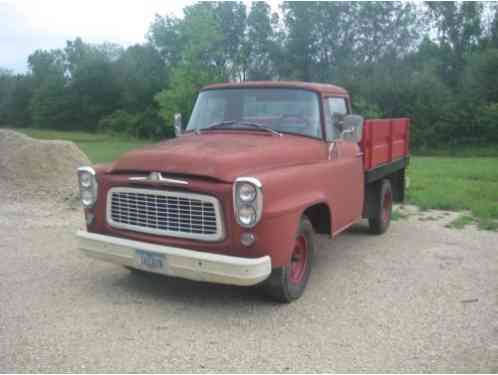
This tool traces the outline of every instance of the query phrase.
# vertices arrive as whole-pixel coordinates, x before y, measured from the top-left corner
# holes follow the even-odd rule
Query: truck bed
[[[394,118],[392,119],[367,119],[364,123],[362,140],[360,142],[360,147],[363,153],[363,162],[365,172],[370,172],[374,170],[394,163],[395,162],[404,161],[400,164],[406,164],[409,153],[409,130],[410,120],[407,118]]]

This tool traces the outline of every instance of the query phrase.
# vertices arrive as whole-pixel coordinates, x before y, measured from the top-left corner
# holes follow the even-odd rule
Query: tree
[[[163,16],[156,15],[147,33],[147,38],[149,42],[160,54],[165,64],[170,67],[178,65],[181,61],[181,58],[186,41],[181,31],[182,20],[178,18],[170,16]]]
[[[28,64],[33,76],[35,87],[33,94],[30,100],[29,108],[31,116],[32,126],[40,128],[55,128],[60,129],[69,128],[71,113],[71,108],[68,104],[68,98],[66,89],[67,77],[65,73],[65,56],[62,50],[57,49],[49,51],[38,50],[28,57]]]
[[[64,49],[38,50],[29,56],[29,73],[17,75],[0,69],[0,125],[26,126],[123,132],[136,136],[172,136],[172,126],[174,112],[181,112],[187,120],[199,89],[208,83],[243,80],[290,79],[335,83],[345,87],[352,94],[354,109],[368,116],[410,116],[413,120],[412,132],[414,144],[430,146],[442,142],[459,142],[471,139],[495,140],[498,96],[498,5],[490,3],[452,2],[429,2],[422,6],[403,2],[301,2],[282,2],[281,17],[265,2],[253,2],[247,10],[244,2],[199,2],[183,8],[183,17],[156,16],[147,33],[148,42],[124,48],[113,44],[89,44],[78,38],[68,41]]]
[[[369,68],[380,60],[387,61],[386,57],[394,61],[415,47],[418,29],[415,8],[409,3],[372,2],[364,3],[346,2],[342,3],[326,2],[283,2],[284,18],[287,28],[287,55],[292,67],[289,72],[291,77],[305,80],[326,81],[336,81],[345,75],[350,76],[358,73],[358,69],[365,70],[365,74],[369,74]]]
[[[119,107],[124,108],[129,111],[143,111],[153,103],[153,98],[155,94],[168,85],[167,74],[167,68],[157,50],[149,44],[137,45],[128,47],[115,63],[113,68],[115,81],[119,92]]]
[[[483,51],[476,52],[467,58],[465,70],[459,88],[459,108],[465,112],[465,124],[462,118],[457,120],[465,129],[464,137],[476,139],[486,142],[498,140],[498,123],[494,121],[498,118],[498,113],[493,112],[498,108],[498,49],[490,48]]]
[[[14,90],[14,86],[15,82],[14,77],[11,71],[6,69],[0,69],[0,125],[7,125],[9,122],[9,113],[11,109],[12,103],[12,97]]]
[[[77,38],[73,41],[68,41],[64,50],[66,57],[66,65],[69,78],[68,87],[68,98],[72,111],[72,116],[78,127],[88,130],[95,130],[101,117],[114,111],[118,107],[119,91],[113,73],[113,65],[121,52],[120,48],[107,44],[97,46],[84,43],[81,39]]]
[[[65,79],[65,56],[63,51],[59,49],[49,51],[43,50],[37,50],[28,57],[28,65],[31,72],[36,83],[38,85],[45,81],[53,79]]]
[[[246,11],[246,7],[243,2],[227,1],[225,2],[214,2],[210,3],[213,8],[214,17],[218,26],[217,27],[221,35],[220,43],[219,47],[222,52],[216,62],[219,69],[224,71],[223,74],[226,79],[236,80],[240,77],[241,63],[241,51],[244,39],[247,18]]]
[[[498,103],[498,49],[491,48],[481,52],[477,52],[467,58],[465,72],[460,89],[468,98],[481,103]]]
[[[170,86],[156,95],[155,100],[159,108],[159,113],[168,125],[172,124],[174,113],[181,112],[186,120],[192,109],[198,90],[206,84],[225,80],[228,74],[227,53],[230,49],[223,46],[224,36],[220,27],[219,19],[216,15],[214,3],[198,3],[184,9],[184,18],[179,22],[162,22],[157,17],[152,32],[158,36],[152,36],[152,40],[165,42],[158,35],[172,34],[169,32],[163,32],[159,25],[172,25],[178,29],[178,38],[185,41],[180,51],[178,65],[171,67],[170,79]]]
[[[237,78],[240,70],[240,52],[246,24],[246,9],[244,4],[240,2],[200,2],[182,9],[185,16],[181,19],[169,16],[157,16],[152,24],[148,34],[148,38],[152,45],[157,48],[166,63],[171,69],[176,69],[179,65],[194,64],[212,74],[219,75],[227,80]]]
[[[274,38],[274,33],[272,21],[271,7],[265,2],[259,1],[253,3],[247,21],[247,35],[243,45],[243,64],[244,66],[241,78],[252,80],[267,80],[276,77],[276,70],[273,59],[277,48]]]
[[[33,79],[31,75],[22,75],[20,74],[14,75],[11,71],[0,69],[0,126],[19,127],[26,127],[30,125],[31,121],[29,109],[29,104],[33,93],[34,85]]]
[[[315,62],[317,44],[318,40],[314,31],[314,27],[317,23],[318,14],[317,7],[318,3],[314,2],[309,2],[297,1],[295,2],[283,2],[282,7],[284,17],[284,21],[287,27],[286,44],[286,55],[288,62],[288,70],[286,75],[289,78],[307,81],[312,81],[312,76],[313,66]]]
[[[456,87],[464,69],[465,61],[465,57],[468,53],[477,48],[482,33],[481,20],[483,7],[482,3],[474,2],[426,2],[427,9],[427,13],[437,33],[436,39],[440,47],[440,53],[444,62],[443,66],[442,75],[443,79],[452,87]]]
[[[356,19],[358,23],[357,30],[356,58],[360,61],[369,64],[373,63],[387,57],[396,59],[404,55],[412,49],[417,38],[417,34],[420,29],[416,19],[415,7],[412,3],[390,2],[367,2],[358,5]]]
[[[490,44],[492,48],[498,48],[498,5],[494,3],[494,15],[492,23],[490,29]]]
[[[73,118],[72,107],[70,99],[66,94],[65,87],[65,80],[60,77],[43,81],[35,90],[30,102],[30,107],[32,126],[36,128],[54,129],[69,130],[74,129],[73,124]]]
[[[211,83],[222,82],[223,78],[195,68],[192,66],[187,66],[175,68],[172,73],[171,83],[170,88],[161,91],[155,96],[155,100],[159,108],[159,113],[164,120],[167,126],[172,128],[174,115],[176,113],[181,113],[184,121],[188,120],[193,108],[198,91],[204,86]]]

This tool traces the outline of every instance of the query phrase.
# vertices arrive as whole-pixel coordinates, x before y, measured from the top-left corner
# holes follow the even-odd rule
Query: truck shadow
[[[144,296],[167,301],[187,302],[197,304],[211,304],[230,303],[241,301],[264,302],[264,297],[259,287],[242,287],[201,282],[194,281],[162,275],[129,271],[129,273],[113,283],[112,287],[117,287],[124,288]]]
[[[371,236],[371,235],[367,220],[363,219],[362,221],[353,225],[344,232],[358,235],[366,235]]]
[[[99,288],[106,288],[102,293],[109,297],[109,288],[118,289],[113,294],[117,300],[116,304],[134,303],[138,301],[143,304],[163,302],[183,304],[205,308],[209,306],[239,305],[247,307],[247,305],[272,306],[286,306],[275,302],[265,294],[261,285],[249,287],[232,286],[193,281],[162,275],[124,269],[117,276],[115,272],[111,275],[101,274],[99,278]],[[366,235],[370,236],[367,225],[359,224],[349,229],[346,233],[333,240],[324,235],[317,235],[316,241],[317,249],[311,284],[307,288],[321,288],[320,284],[332,273],[337,269],[344,267],[348,257],[346,253],[353,243],[367,240]],[[119,288],[126,296],[132,294],[131,302],[118,302],[124,298],[119,297]],[[359,236],[366,237],[360,241]]]

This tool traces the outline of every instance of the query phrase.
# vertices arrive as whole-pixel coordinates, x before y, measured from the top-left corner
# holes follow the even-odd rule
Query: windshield
[[[187,127],[187,131],[201,130],[221,123],[231,129],[243,129],[262,130],[255,127],[249,127],[248,123],[256,124],[284,133],[291,133],[320,138],[321,136],[319,104],[318,94],[300,89],[291,89],[267,88],[263,89],[249,88],[243,89],[220,89],[203,91],[199,95]]]

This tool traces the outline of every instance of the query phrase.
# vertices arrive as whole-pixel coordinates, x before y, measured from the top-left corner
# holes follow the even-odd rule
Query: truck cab
[[[200,91],[188,124],[184,127],[176,117],[177,138],[127,153],[111,164],[82,167],[78,171],[82,203],[85,211],[86,229],[77,233],[80,249],[89,256],[138,270],[201,281],[247,286],[261,284],[270,295],[280,301],[289,302],[299,298],[305,290],[312,269],[316,232],[334,237],[364,217],[369,219],[371,231],[377,234],[385,233],[389,225],[393,201],[404,199],[404,172],[408,162],[408,119],[366,120],[351,113],[350,97],[345,89],[333,85],[296,82],[244,82],[210,85]]]

